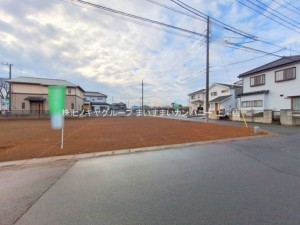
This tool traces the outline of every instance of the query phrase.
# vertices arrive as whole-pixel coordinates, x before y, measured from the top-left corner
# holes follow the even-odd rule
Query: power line
[[[194,37],[189,35],[176,32],[175,31],[167,30],[165,28],[154,26],[150,24],[143,23],[142,21],[137,21],[133,19],[127,18],[123,16],[119,16],[109,12],[101,11],[103,12],[95,11],[98,9],[93,9],[76,4],[72,2],[70,2],[66,0],[61,0],[59,1],[64,2],[73,5],[77,7],[80,7],[84,9],[89,9],[94,11],[97,13],[105,14],[106,15],[122,20],[124,20],[131,23],[137,24],[142,26],[147,27],[154,29],[159,30],[172,34],[180,36],[187,38],[193,39],[197,39]]]
[[[256,37],[252,35],[240,30],[233,27],[224,23],[221,21],[214,18],[210,17],[210,19],[218,23],[223,25],[223,28],[232,32],[254,40],[256,40]],[[197,15],[202,17],[203,18],[207,18],[208,16],[208,15],[186,4],[179,0],[175,1],[174,0],[170,0],[170,1],[191,12]]]
[[[188,14],[182,11],[178,10],[174,8],[161,3],[153,0],[145,0],[151,3],[155,4],[168,9],[186,16],[199,20],[203,22],[207,22],[205,21],[207,20],[201,19],[198,17],[194,16],[190,14]]]
[[[108,11],[113,13],[125,16],[139,20],[150,23],[162,26],[173,29],[178,30],[178,31],[202,37],[206,35],[204,35],[200,33],[192,31],[182,28],[167,24],[153,20],[138,16],[120,11],[116,10],[96,4],[80,0],[70,0],[70,1],[85,5],[102,10]]]
[[[274,9],[273,9],[267,5],[258,0],[254,0],[256,1],[260,4],[264,6],[268,9],[270,9],[275,12],[278,13],[276,14],[272,13],[273,12],[265,11],[276,17],[277,18],[278,18],[293,26],[300,28],[299,26],[295,25],[296,24],[300,24],[300,23],[294,20],[287,17],[281,13]],[[250,3],[254,5],[263,10],[264,10],[264,8],[256,4],[249,0],[248,0]],[[278,14],[280,15],[287,19],[293,22],[295,24],[293,24],[288,21],[277,15]]]
[[[296,10],[294,10],[289,8],[279,2],[278,2],[274,0],[272,1],[286,9],[299,15],[300,15],[300,9],[298,13]],[[286,2],[284,3],[288,4],[290,3]],[[291,5],[291,6],[295,7],[292,5]],[[297,7],[296,9],[298,10]]]
[[[277,45],[270,42],[266,41],[254,36],[254,35],[249,34],[238,29],[228,25],[214,18],[210,17],[210,18],[216,22],[221,24],[224,25],[223,28],[232,32],[240,35],[247,38],[251,39],[255,41],[259,41],[266,44],[280,48],[282,48],[282,46]],[[208,17],[208,15],[186,4],[179,0],[177,0],[178,2],[176,2],[172,0],[169,1],[171,1],[178,5],[195,14],[198,15],[198,13],[202,13],[200,14]],[[187,7],[189,8],[191,9],[187,9]],[[178,3],[179,1],[181,3]]]
[[[283,57],[272,53],[271,53],[261,50],[245,46],[240,45],[240,44],[228,42],[226,42],[226,44],[234,46],[241,48],[243,48],[254,52],[268,54],[279,57]],[[284,50],[286,49],[281,49]]]
[[[277,23],[285,27],[298,33],[300,32],[296,30],[276,20],[275,20],[272,18],[266,15],[261,13],[261,12],[252,7],[248,5],[247,5],[239,0],[236,0],[236,1],[250,9],[264,16]]]
[[[275,51],[271,53],[267,53],[264,55],[257,57],[256,57],[249,59],[241,61],[230,63],[225,66],[228,66],[235,65],[251,61],[261,58],[268,56],[275,56],[271,54],[273,54],[277,53],[281,51],[283,51],[283,49],[280,50],[276,51]],[[275,57],[277,57],[276,54]]]

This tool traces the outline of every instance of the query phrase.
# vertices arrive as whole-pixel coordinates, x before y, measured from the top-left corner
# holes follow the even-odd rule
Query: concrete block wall
[[[292,110],[288,109],[282,109],[280,112],[280,121],[282,125],[294,125],[293,119],[293,115]]]
[[[261,118],[260,116],[256,117],[251,115],[245,116],[245,120],[248,122],[264,123],[268,123],[271,124],[272,122],[272,110],[265,110],[263,111],[263,115]],[[235,110],[233,111],[232,120],[235,121],[243,121],[243,117],[240,115],[240,111],[239,110]]]

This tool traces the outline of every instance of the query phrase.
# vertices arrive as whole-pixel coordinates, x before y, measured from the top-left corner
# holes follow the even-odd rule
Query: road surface
[[[189,224],[202,225],[209,224],[238,225],[249,224],[254,225],[271,224],[300,225],[300,127],[278,127],[273,128],[280,134],[272,137],[208,144],[184,148],[171,149],[167,150],[82,160],[75,163],[67,162],[62,162],[58,165],[49,164],[30,168],[5,168],[0,171],[0,184],[6,183],[5,188],[0,188],[1,205],[0,224],[12,224],[16,221],[18,225],[82,224],[125,225]],[[22,186],[25,180],[14,181],[23,176],[36,180],[23,190]],[[30,186],[36,189],[36,196],[29,201],[21,196],[31,195]],[[17,200],[28,208],[15,215],[13,210],[18,209]],[[13,194],[17,196],[11,206],[9,199]]]

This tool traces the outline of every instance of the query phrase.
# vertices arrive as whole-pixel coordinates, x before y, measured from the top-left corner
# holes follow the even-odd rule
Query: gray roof
[[[228,84],[222,83],[213,83],[212,85],[218,84],[219,85],[225,86],[231,88],[236,88],[241,86],[239,85]]]
[[[99,92],[86,91],[84,94],[84,96],[93,97],[106,97],[108,96]]]
[[[279,59],[256,68],[241,74],[238,76],[239,78],[247,76],[260,72],[268,71],[269,70],[283,66],[289,65],[290,64],[299,63],[300,61],[300,55],[296,55],[294,56],[285,56]]]
[[[225,96],[221,96],[214,99],[210,101],[210,103],[221,102],[222,102],[226,100],[232,96],[233,95],[229,95]]]
[[[240,85],[227,84],[221,83],[214,83],[210,85],[210,87],[217,84],[220,85],[225,86],[231,88],[237,88],[242,86]],[[190,96],[196,94],[205,93],[206,91],[206,89],[200,89],[200,90],[193,92],[187,95]]]
[[[254,95],[263,94],[268,94],[269,92],[269,90],[261,90],[259,91],[247,92],[238,94],[237,96],[239,97],[244,96]]]
[[[36,84],[46,86],[60,86],[73,87],[77,87],[83,91],[84,91],[81,87],[73,83],[69,82],[65,80],[55,79],[44,78],[26,77],[21,76],[21,77],[14,78],[6,81],[12,83],[32,84]]]
[[[205,89],[200,89],[200,90],[193,92],[187,95],[190,96],[194,94],[198,94],[203,93],[207,90]]]

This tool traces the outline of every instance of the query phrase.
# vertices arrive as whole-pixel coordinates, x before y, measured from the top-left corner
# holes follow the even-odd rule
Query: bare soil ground
[[[0,120],[0,162],[6,161],[26,159],[74,154],[97,152],[134,148],[175,144],[193,142],[231,138],[238,137],[253,136],[253,130],[249,128],[219,125],[215,124],[193,122],[181,120],[174,120],[162,118],[144,117],[113,117],[109,118],[97,118],[65,119],[64,149],[60,149],[61,130],[51,130],[50,119],[34,120]]]

